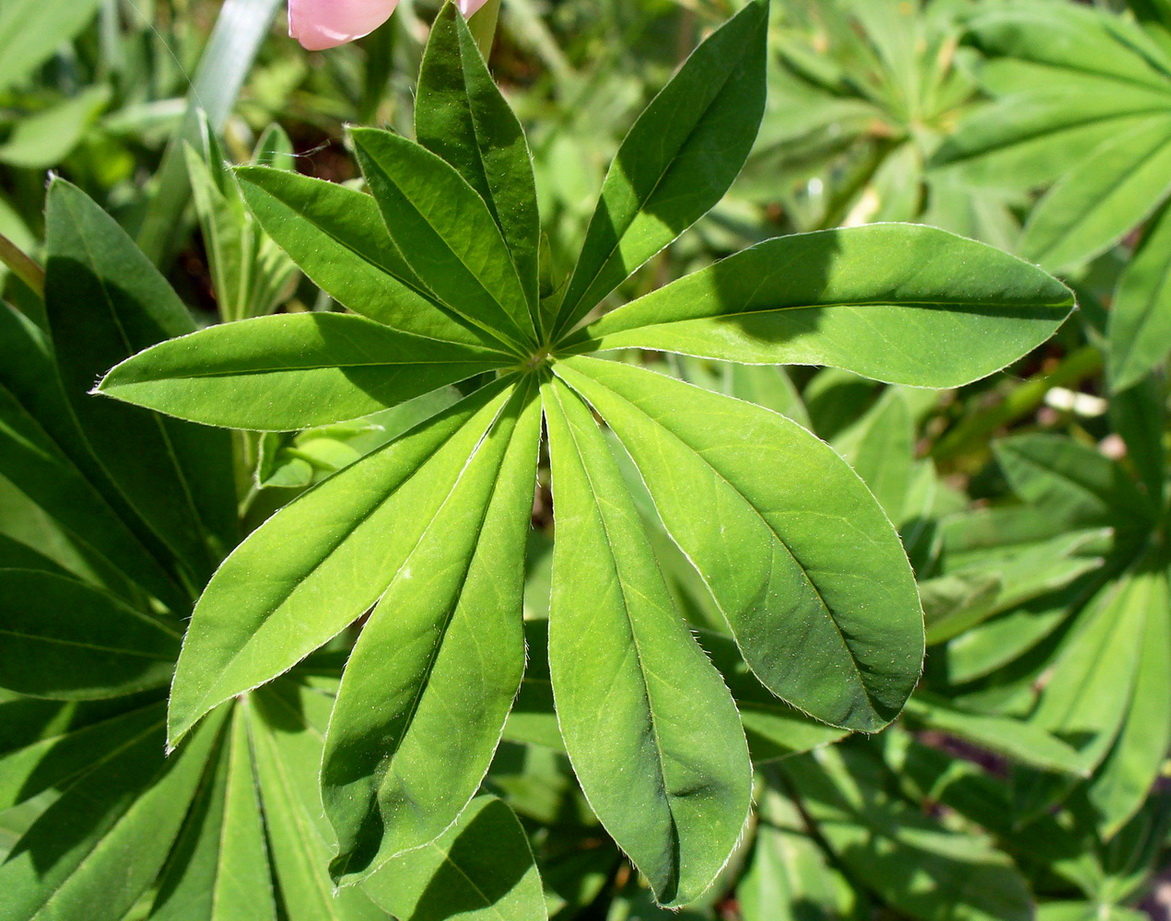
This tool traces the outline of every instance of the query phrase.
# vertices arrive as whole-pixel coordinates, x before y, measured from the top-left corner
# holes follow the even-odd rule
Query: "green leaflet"
[[[139,613],[113,597],[74,579],[40,571],[0,569],[0,598],[5,599],[0,611],[0,686],[33,697],[82,700],[120,696],[167,685],[181,635],[166,623]]]
[[[49,190],[46,219],[47,228],[46,307],[67,396],[93,452],[129,502],[201,585],[236,538],[236,510],[229,434],[163,419],[128,407],[87,397],[95,379],[119,361],[161,340],[193,331],[195,325],[181,300],[121,228],[79,189],[57,179]]]
[[[386,921],[386,916],[355,886],[335,892],[326,868],[334,844],[323,811],[317,775],[323,749],[323,734],[333,700],[328,692],[284,679],[250,694],[247,708],[257,776],[275,876],[289,921]]]
[[[219,569],[197,604],[178,663],[170,699],[169,737],[172,744],[216,704],[277,677],[356,619],[379,599],[459,477],[467,461],[508,398],[509,384],[501,382],[483,389],[320,484],[277,513],[245,540]],[[300,537],[291,544],[289,534]]]
[[[1139,659],[1146,642],[1142,630],[1149,609],[1166,597],[1166,586],[1160,574],[1151,571],[1134,573],[1107,587],[1086,609],[1075,628],[1055,656],[1051,674],[1031,721],[1074,745],[1079,751],[1079,767],[1084,771],[1093,771],[1109,753],[1120,731],[1133,696]]]
[[[1027,722],[1006,718],[970,713],[950,705],[946,700],[924,693],[908,701],[906,712],[916,724],[949,733],[986,749],[1006,756],[1018,762],[1043,770],[1085,775],[1076,750],[1045,731]]]
[[[45,511],[124,574],[122,578],[137,582],[162,600],[179,607],[186,604],[185,596],[140,535],[133,533],[129,524],[142,526],[93,455],[67,402],[48,335],[30,320],[5,304],[0,309],[0,421],[6,446],[0,452],[0,471]]]
[[[326,812],[339,838],[339,853],[331,868],[341,883],[362,879],[394,856],[432,841],[454,821],[475,793],[488,768],[524,670],[525,649],[520,616],[523,602],[525,542],[530,524],[540,429],[540,406],[532,381],[515,392],[407,553],[397,561],[392,580],[350,655],[329,727],[321,780]]]
[[[542,391],[550,443],[558,537],[555,547],[549,637],[549,662],[555,700],[566,748],[590,805],[617,842],[652,883],[657,900],[666,906],[686,904],[704,893],[727,860],[742,829],[750,798],[750,768],[747,750],[731,696],[674,608],[607,443],[585,405],[558,381],[551,381]]]
[[[233,706],[229,724],[217,756],[209,761],[202,787],[164,871],[150,917],[154,921],[276,921],[276,909],[248,733],[246,704]]]
[[[1068,528],[1114,526],[1122,530],[1147,526],[1157,510],[1150,506],[1123,468],[1098,452],[1068,438],[1042,434],[1027,434],[999,440],[993,445],[997,460],[1016,493],[1024,500],[1043,509],[1050,523],[1058,520]]]
[[[154,346],[115,367],[98,385],[97,392],[181,418],[217,426],[270,431],[289,431],[353,419],[393,406],[452,383],[512,363],[505,356],[478,347],[416,336],[355,316],[326,312],[256,318],[217,326]]]
[[[421,67],[415,101],[415,126],[418,142],[453,166],[484,200],[509,248],[535,322],[538,299],[538,257],[540,230],[533,168],[523,129],[494,82],[473,37],[455,4],[446,4],[433,24]]]
[[[1053,271],[1066,270],[1099,255],[1118,242],[1135,226],[1151,214],[1171,191],[1171,115],[1171,111],[1160,117],[1153,117],[1137,128],[1106,141],[1057,182],[1032,212],[1020,243],[1021,254]]]
[[[586,329],[590,340],[576,351],[630,347],[671,351],[754,364],[820,364],[843,368],[874,379],[925,387],[955,387],[996,371],[1049,337],[1068,314],[1074,300],[1066,288],[1038,268],[985,245],[932,228],[901,225],[870,226],[797,235],[769,240],[677,281],[612,312]]]
[[[543,921],[548,917],[541,882],[524,829],[508,806],[492,795],[482,795],[473,800],[446,833],[426,846],[393,859],[363,885],[373,898],[401,921],[443,921],[455,917],[470,921]]]
[[[245,167],[235,171],[246,201],[263,228],[314,282],[341,304],[359,314],[405,332],[446,341],[483,345],[489,348],[504,348],[495,336],[476,329],[431,299],[388,235],[375,200],[370,196],[339,185],[267,167]]]
[[[367,128],[352,128],[350,135],[364,174],[381,211],[391,237],[406,262],[428,288],[455,313],[521,353],[535,342],[536,333],[525,291],[500,230],[483,200],[454,168],[424,148],[389,132]]]
[[[783,416],[639,369],[589,358],[573,358],[557,364],[554,371],[592,403],[634,459],[669,532],[702,575],[733,632],[747,663],[770,691],[817,718],[838,726],[874,731],[895,718],[919,677],[923,652],[922,616],[911,570],[893,527],[855,473],[827,446]]]
[[[44,714],[46,707],[55,707],[54,719],[33,739],[25,739],[10,748],[7,739],[0,740],[0,811],[25,801],[53,787],[63,788],[79,777],[96,769],[127,746],[158,729],[165,720],[165,708],[162,701],[108,718],[83,723],[75,727],[71,718],[69,725],[59,726],[64,705],[42,700],[19,699],[0,704],[0,723],[9,731],[23,722],[22,717]],[[70,712],[67,716],[75,718],[77,714]]]
[[[164,735],[160,723],[72,787],[43,814],[18,843],[0,870],[0,920],[5,921],[119,921],[148,887],[163,864],[196,791],[203,768],[223,725],[220,714],[196,731],[181,750],[163,764],[158,758]]]
[[[1120,279],[1108,325],[1108,364],[1111,387],[1115,394],[1132,386],[1164,360],[1171,345],[1171,207],[1165,206],[1148,227],[1142,241]]]
[[[1170,77],[1165,58],[1151,43],[1142,30],[1116,16],[1080,7],[1056,7],[1048,2],[1031,2],[992,10],[974,19],[971,28],[978,43],[985,53],[1019,58],[1115,81],[1119,92],[1129,88],[1153,88],[1167,91]]]
[[[1171,744],[1171,630],[1171,600],[1165,571],[1146,575],[1151,581],[1149,601],[1146,605],[1133,692],[1119,735],[1089,786],[1089,800],[1100,815],[1100,827],[1105,838],[1112,838],[1142,806],[1161,771]]]
[[[552,328],[555,336],[567,332],[623,280],[713,207],[723,196],[742,167],[755,140],[765,104],[765,78],[768,0],[754,0],[697,48],[632,127],[609,170],[580,255]]]
[[[1124,89],[1086,79],[1084,87],[1061,72],[1063,86],[1038,88],[1026,83],[1018,90],[998,100],[995,106],[977,110],[946,139],[932,159],[934,167],[978,186],[1021,191],[1051,181],[1083,162],[1086,153],[1113,138],[1142,126],[1153,116],[1163,116],[1171,106],[1171,96],[1160,92]]]

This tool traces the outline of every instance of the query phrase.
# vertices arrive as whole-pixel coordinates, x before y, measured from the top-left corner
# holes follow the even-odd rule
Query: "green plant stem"
[[[0,233],[0,261],[6,265],[43,301],[44,295],[45,272],[43,268],[5,236]]]
[[[1043,402],[1046,392],[1054,387],[1074,385],[1099,372],[1103,363],[1101,351],[1092,346],[1085,346],[1064,358],[1052,372],[1033,376],[1007,395],[1001,403],[965,419],[943,438],[938,443],[931,455],[937,460],[946,460],[962,454],[987,439],[999,428],[1021,419],[1033,412]]]

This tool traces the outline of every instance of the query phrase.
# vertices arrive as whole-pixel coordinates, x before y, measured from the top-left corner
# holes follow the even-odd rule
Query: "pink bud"
[[[305,49],[316,51],[334,47],[367,35],[386,21],[395,9],[398,0],[289,0],[288,8],[290,37],[297,39]],[[477,8],[485,0],[462,0],[461,4]]]
[[[471,16],[485,4],[488,0],[456,0],[456,4],[465,18]]]

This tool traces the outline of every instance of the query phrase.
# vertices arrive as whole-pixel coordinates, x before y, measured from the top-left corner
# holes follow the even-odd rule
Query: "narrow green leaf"
[[[80,190],[59,179],[50,186],[47,209],[47,251],[46,306],[67,395],[90,445],[129,502],[187,567],[197,582],[209,576],[224,549],[235,543],[237,521],[229,434],[161,419],[156,415],[87,396],[95,380],[112,366],[158,341],[193,331],[194,323],[173,290],[119,226]]]
[[[676,611],[646,541],[645,532],[606,441],[586,406],[556,379],[544,389],[557,525],[550,618],[549,659],[555,701],[566,748],[590,805],[612,836],[650,881],[660,904],[683,905],[703,895],[727,860],[742,830],[750,799],[750,760],[731,695]]]
[[[49,516],[86,544],[92,554],[104,559],[175,610],[188,605],[186,595],[162,565],[158,554],[166,556],[95,459],[76,421],[65,395],[47,335],[29,319],[5,305],[0,306],[0,438],[5,443],[0,453],[0,472]]]
[[[97,385],[96,392],[185,419],[212,425],[255,430],[288,431],[344,421],[371,414],[472,376],[500,368],[510,360],[498,353],[460,343],[443,342],[399,331],[360,317],[330,313],[310,313],[257,318],[213,327],[156,345],[118,365]]]
[[[245,704],[233,706],[230,726],[220,747],[219,757],[210,763],[199,794],[162,875],[150,915],[151,921],[276,921],[276,908],[249,742]]]
[[[334,842],[324,815],[317,776],[323,749],[323,734],[333,700],[329,692],[282,679],[249,696],[249,724],[271,855],[285,915],[290,921],[386,921],[387,917],[357,886],[335,891],[326,870]]]
[[[736,890],[736,896],[744,921],[796,921],[805,917],[822,919],[858,917],[856,902],[863,897],[830,862],[828,856],[814,837],[805,829],[803,817],[795,804],[770,785],[765,788],[760,799],[760,814],[752,855]]]
[[[940,145],[930,164],[941,173],[975,186],[1022,192],[1057,179],[1082,163],[1087,154],[1108,141],[1139,128],[1167,112],[1171,99],[1165,92],[1122,87],[1110,82],[1071,79],[1066,72],[1059,72],[1060,87],[1022,85],[1021,89],[997,101],[995,105],[977,109]]]
[[[754,0],[697,48],[670,82],[640,116],[622,144],[608,172],[578,260],[554,325],[555,336],[567,331],[641,265],[671,242],[720,200],[741,169],[754,142],[764,110],[768,0]]]
[[[928,694],[918,694],[908,703],[907,711],[915,723],[926,728],[939,730],[1035,768],[1085,776],[1076,750],[1049,733],[1029,723],[1013,719],[966,712]]]
[[[0,385],[0,474],[26,497],[30,508],[45,515],[39,531],[44,531],[43,522],[51,520],[62,527],[65,541],[76,541],[83,553],[123,569],[128,576],[176,610],[186,605],[185,594],[103,498],[7,389]]]
[[[1098,527],[1109,524],[1123,529],[1141,527],[1157,512],[1150,507],[1123,468],[1098,452],[1067,437],[1043,434],[1026,434],[999,440],[993,445],[997,460],[1017,495],[1032,505],[1043,509],[1050,521],[1058,520],[1068,528]]]
[[[524,289],[501,232],[483,200],[454,168],[425,148],[389,132],[368,128],[355,128],[349,131],[364,175],[381,210],[388,232],[409,266],[448,308],[474,325],[522,351],[535,342],[535,329]]]
[[[453,166],[484,200],[507,244],[535,319],[538,300],[538,258],[540,230],[532,162],[523,129],[493,80],[462,15],[454,4],[447,4],[433,24],[420,70],[415,100],[415,126],[418,142]]]
[[[548,916],[540,879],[524,829],[506,804],[492,795],[485,795],[475,798],[459,818],[442,836],[424,847],[395,858],[362,885],[375,900],[401,921],[444,921],[456,917],[469,921],[544,921]]]
[[[1103,838],[1111,838],[1136,814],[1151,793],[1165,763],[1167,753],[1171,748],[1171,632],[1171,602],[1165,572],[1152,575],[1151,596],[1146,611],[1132,697],[1120,731],[1113,747],[1096,773],[1089,787],[1089,799],[1099,814]]]
[[[343,186],[271,168],[247,167],[235,171],[245,198],[262,227],[315,283],[340,303],[355,312],[396,329],[439,340],[483,345],[489,348],[504,348],[494,336],[474,328],[431,299],[388,235],[373,197]]]
[[[882,381],[932,387],[955,387],[987,375],[1023,355],[1051,335],[1069,313],[1074,299],[1065,287],[1038,268],[985,245],[932,228],[909,225],[872,225],[777,238],[760,244],[673,283],[610,313],[588,328],[589,347],[603,350],[627,347],[655,349],[753,364],[819,364],[842,368]]]
[[[525,545],[531,519],[540,429],[540,404],[531,386],[518,388],[406,555],[396,562],[396,572],[350,655],[331,719],[322,769],[322,791],[327,813],[341,843],[331,871],[342,884],[364,878],[394,856],[432,841],[453,822],[471,799],[487,771],[524,671],[525,650],[522,626]]]
[[[63,726],[59,719],[73,717],[59,705],[42,700],[19,699],[0,704],[0,721],[8,730],[21,721],[22,712],[34,708],[42,711],[46,705],[57,707],[57,717],[38,738],[12,748],[0,743],[3,752],[0,756],[0,811],[26,801],[51,788],[64,788],[77,778],[96,769],[147,733],[153,733],[165,720],[165,705],[160,702],[97,721],[85,722],[75,728],[73,719]]]
[[[1111,388],[1116,393],[1131,387],[1165,359],[1171,346],[1171,207],[1165,206],[1147,228],[1143,238],[1119,281],[1108,325],[1108,366]]]
[[[1111,585],[1089,604],[1079,623],[1056,654],[1050,676],[1031,721],[1067,741],[1079,750],[1082,770],[1091,771],[1106,757],[1119,733],[1133,695],[1141,651],[1148,641],[1142,634],[1148,611],[1160,597],[1166,600],[1166,587],[1155,572],[1138,572]]]
[[[172,744],[217,704],[283,673],[366,611],[380,598],[460,475],[465,464],[507,400],[509,383],[500,382],[485,388],[327,480],[285,507],[249,536],[219,569],[196,606],[178,663],[170,700],[169,729]]]
[[[837,726],[874,731],[894,719],[919,678],[923,653],[922,615],[911,569],[894,529],[862,482],[832,449],[783,416],[634,367],[588,358],[575,358],[556,364],[555,371],[599,412],[633,458],[670,534],[701,574],[733,632],[746,662],[769,690],[810,715]]]
[[[971,21],[970,29],[978,45],[986,54],[1013,57],[1110,79],[1135,87],[1171,90],[1171,73],[1167,70],[1165,58],[1151,43],[1140,28],[1107,11],[1082,7],[1033,2],[992,9]]]
[[[1021,254],[1053,271],[1066,270],[1101,254],[1115,244],[1153,212],[1171,191],[1171,109],[1170,105],[1167,115],[1149,120],[1139,128],[1111,139],[1097,148],[1055,184],[1032,212],[1020,243]]]
[[[168,683],[181,635],[159,620],[142,614],[110,596],[71,578],[30,570],[0,570],[0,639],[0,686],[25,695],[55,699],[96,699],[121,696]]]
[[[797,792],[802,807],[839,862],[864,885],[902,914],[924,921],[1030,921],[1034,906],[1026,881],[1007,855],[995,848],[986,837],[949,831],[919,808],[890,793],[895,781],[869,753],[836,745],[783,763],[780,768]]]
[[[137,241],[152,261],[163,265],[169,261],[190,225],[183,217],[191,195],[184,155],[185,144],[198,141],[202,121],[221,132],[235,105],[240,91],[281,4],[280,0],[226,0],[218,9],[214,28],[190,85],[183,122],[168,146],[154,180],[154,194],[143,217]]]
[[[0,920],[5,921],[120,921],[156,877],[181,826],[223,722],[220,716],[204,725],[174,757],[162,760],[163,725],[127,746],[96,771],[89,774],[47,809],[19,842],[0,869]]]

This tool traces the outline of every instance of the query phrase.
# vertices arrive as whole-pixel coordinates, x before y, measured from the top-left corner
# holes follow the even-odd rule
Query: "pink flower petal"
[[[469,17],[481,8],[488,0],[456,0],[457,6],[465,18]]]
[[[305,49],[316,51],[334,47],[367,35],[386,21],[396,7],[398,0],[289,0],[288,8],[290,37],[297,39]]]

